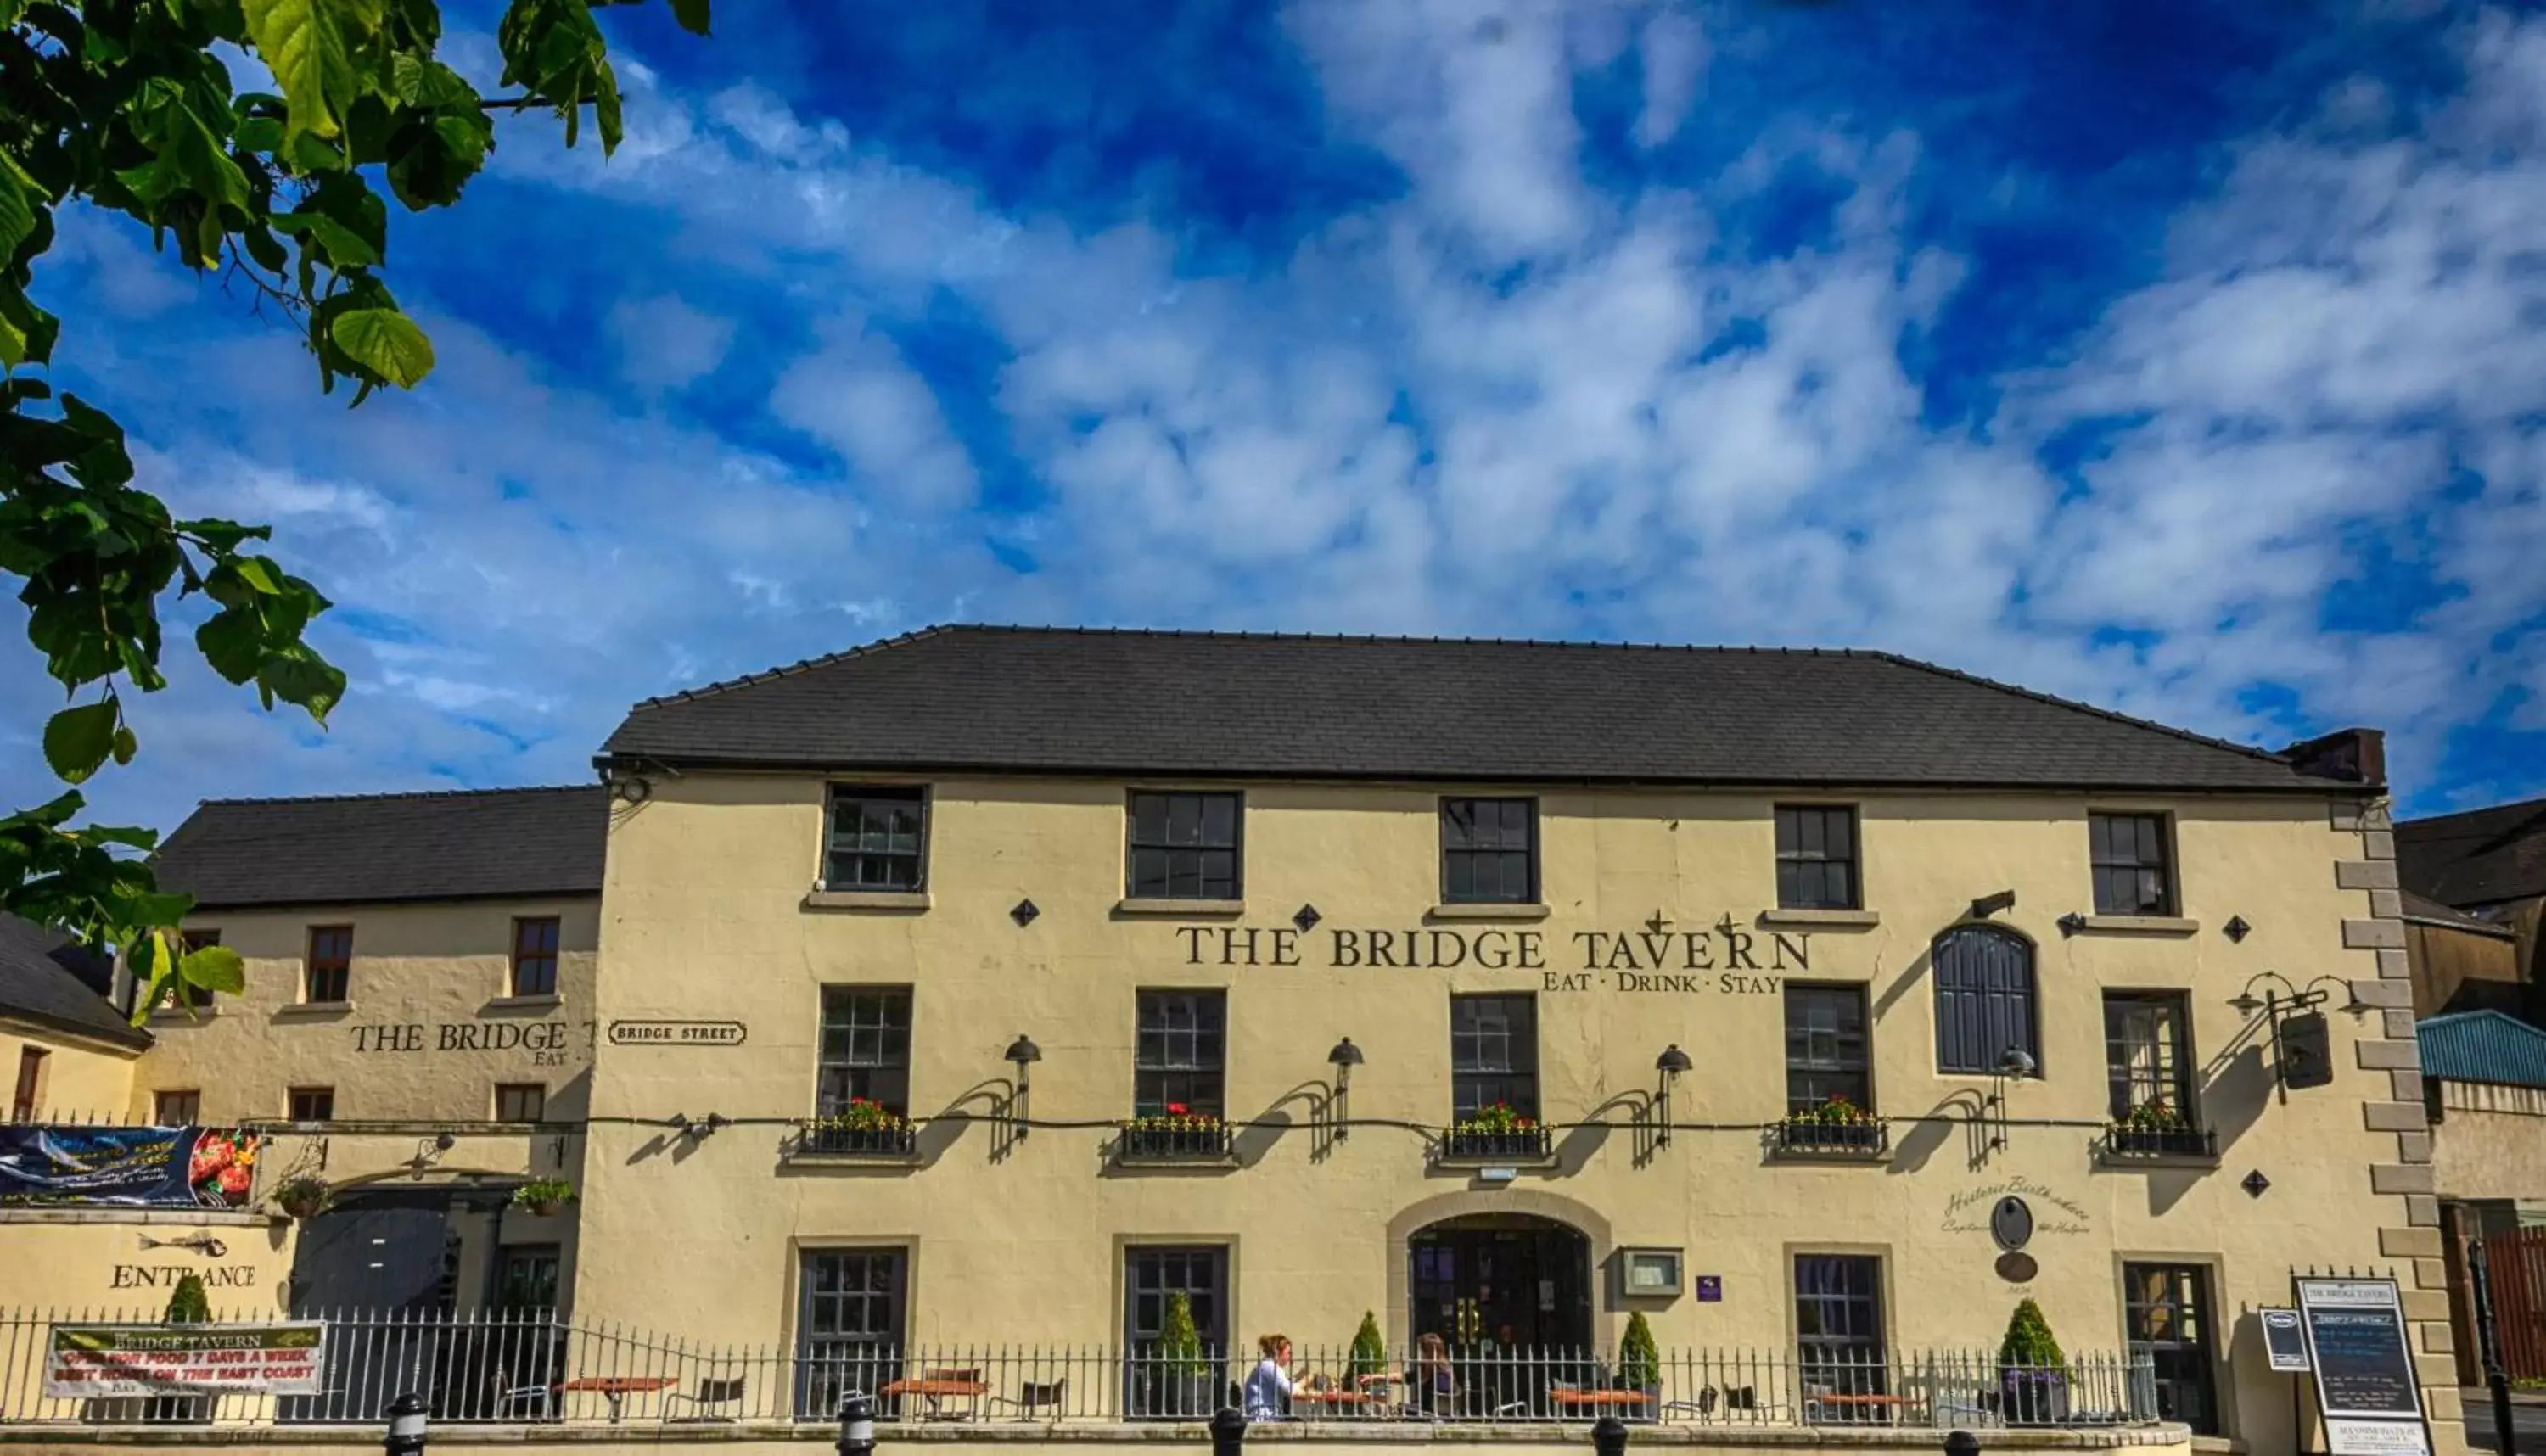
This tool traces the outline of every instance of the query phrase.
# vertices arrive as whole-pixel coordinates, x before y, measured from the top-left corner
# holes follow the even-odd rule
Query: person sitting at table
[[[1418,1337],[1414,1365],[1409,1378],[1412,1402],[1421,1413],[1434,1417],[1456,1414],[1458,1388],[1444,1338],[1436,1332],[1427,1332]]]
[[[1281,1333],[1268,1333],[1259,1338],[1260,1361],[1245,1384],[1243,1415],[1250,1421],[1287,1419],[1290,1415],[1289,1402],[1297,1386],[1286,1368],[1293,1354],[1291,1342]]]

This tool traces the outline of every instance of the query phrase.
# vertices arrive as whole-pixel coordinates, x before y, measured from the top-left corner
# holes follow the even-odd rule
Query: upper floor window
[[[1144,991],[1139,993],[1135,1077],[1135,1116],[1150,1117],[1178,1110],[1195,1115],[1220,1116],[1225,1110],[1225,993],[1217,990],[1194,991]]]
[[[11,1108],[11,1120],[22,1122],[33,1121],[42,1106],[49,1055],[47,1050],[26,1045],[21,1051]]]
[[[824,887],[836,891],[917,892],[923,888],[925,876],[926,793],[921,786],[835,786],[831,789]]]
[[[1241,898],[1241,840],[1242,795],[1232,793],[1134,791],[1129,798],[1129,898],[1136,899],[1232,900]]]
[[[351,926],[312,926],[308,932],[304,972],[304,1001],[311,1003],[341,1003],[350,999],[350,965],[354,932]]]
[[[509,1083],[496,1085],[494,1091],[495,1120],[508,1123],[535,1123],[544,1121],[547,1089],[544,1083]]]
[[[212,991],[172,977],[165,994],[164,1004],[174,1007],[202,1009],[212,1005]],[[221,931],[216,927],[180,930],[179,941],[182,952],[187,953],[221,944]],[[132,987],[133,994],[138,994],[138,985]]]
[[[1854,985],[1812,985],[1789,983],[1784,989],[1787,1056],[1787,1100],[1790,1113],[1818,1109],[1837,1099],[1859,1109],[1871,1109],[1865,989]]]
[[[1525,1117],[1536,1119],[1539,1107],[1534,997],[1527,994],[1453,995],[1451,1017],[1454,1121],[1472,1119],[1481,1109],[1500,1104]]]
[[[817,1087],[817,1114],[827,1117],[845,1112],[853,1101],[868,1100],[900,1117],[908,1114],[911,1008],[910,992],[906,988],[833,985],[823,987],[821,1036]]]
[[[305,1086],[289,1088],[288,1105],[290,1120],[297,1122],[321,1122],[332,1120],[335,1114],[334,1091],[332,1087],[318,1086]]]
[[[555,916],[515,918],[509,993],[515,997],[552,996],[557,994],[557,965],[559,941],[559,919]]]
[[[1533,902],[1539,898],[1535,800],[1524,798],[1444,798],[1440,805],[1443,899],[1447,902]]]
[[[1778,903],[1781,908],[1860,909],[1857,864],[1856,811],[1849,807],[1780,806],[1775,809]]]
[[[2176,912],[2167,817],[2158,814],[2088,814],[2094,912],[2100,915],[2170,916]]]
[[[164,1127],[183,1127],[201,1125],[201,1094],[199,1089],[173,1089],[153,1092],[153,1124]]]
[[[2103,1003],[2108,1060],[2109,1108],[2117,1122],[2142,1109],[2162,1109],[2178,1115],[2188,1126],[2193,1118],[2190,1053],[2186,997],[2176,992],[2106,992]]]
[[[2041,1052],[2032,946],[2019,935],[1992,924],[1963,924],[1943,933],[1930,945],[1930,974],[1934,985],[1938,1069],[1945,1072],[1995,1074],[2031,1068],[2024,1074],[2039,1075]]]

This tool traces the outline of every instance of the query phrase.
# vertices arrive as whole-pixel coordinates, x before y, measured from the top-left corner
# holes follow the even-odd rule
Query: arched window
[[[1991,924],[1964,924],[1942,933],[1931,946],[1931,974],[1934,985],[1938,1063],[1940,1071],[1995,1073],[2009,1050],[2022,1051],[2040,1068],[2038,1005],[2031,942],[2012,932]]]

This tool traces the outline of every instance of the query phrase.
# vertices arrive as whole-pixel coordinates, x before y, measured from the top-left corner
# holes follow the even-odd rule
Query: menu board
[[[2304,1333],[2332,1456],[2397,1456],[2430,1451],[2419,1388],[2396,1283],[2383,1279],[2301,1279],[2294,1281]]]
[[[2283,1308],[2264,1308],[2257,1311],[2271,1370],[2276,1372],[2303,1373],[2311,1369],[2304,1329],[2298,1310]]]

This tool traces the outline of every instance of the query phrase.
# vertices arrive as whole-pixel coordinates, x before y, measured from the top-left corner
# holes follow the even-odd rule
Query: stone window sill
[[[1115,905],[1116,915],[1133,916],[1236,917],[1245,913],[1244,899],[1225,899],[1125,898]]]
[[[1755,922],[1763,927],[1781,927],[1811,929],[1839,929],[1872,928],[1880,926],[1880,911],[1867,909],[1815,908],[1770,908],[1759,913]]]
[[[487,1011],[538,1010],[554,1009],[562,1005],[563,999],[559,994],[503,996],[490,999],[481,1009]]]
[[[328,1019],[353,1013],[356,1003],[350,1000],[336,1001],[292,1003],[276,1008],[275,1015],[279,1018]]]
[[[209,1002],[193,1007],[191,1014],[185,1009],[174,1006],[165,1006],[153,1009],[148,1015],[147,1021],[150,1026],[184,1025],[190,1022],[213,1018],[221,1014],[217,1002]]]
[[[2082,930],[2087,933],[2163,936],[2191,936],[2198,933],[2200,925],[2196,919],[2175,917],[2124,915],[2087,915],[2082,917]]]
[[[931,907],[932,901],[929,892],[854,891],[834,891],[817,887],[806,894],[802,907],[810,910],[857,910],[902,912],[924,911]]]
[[[783,1161],[787,1166],[808,1168],[912,1167],[922,1163],[922,1155],[915,1150],[908,1152],[891,1151],[817,1153],[791,1150],[783,1155]]]
[[[1439,920],[1512,921],[1533,921],[1546,919],[1550,914],[1550,907],[1543,902],[1473,901],[1469,902],[1443,902],[1431,907],[1428,918]]]

